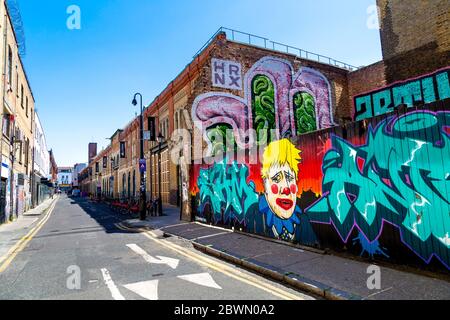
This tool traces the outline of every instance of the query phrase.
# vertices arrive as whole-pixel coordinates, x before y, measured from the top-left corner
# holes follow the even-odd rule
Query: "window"
[[[8,81],[11,86],[12,80],[12,63],[13,65],[12,58],[12,51],[10,46],[8,46]]]
[[[2,130],[3,134],[9,138],[11,134],[11,123],[10,114],[5,114],[3,115],[2,124]]]
[[[21,86],[21,106],[23,110],[24,108],[24,88],[22,84]]]
[[[160,133],[167,139],[169,132],[169,119],[165,119],[161,121],[160,128]]]
[[[169,137],[170,132],[169,131],[169,119],[166,119],[166,122],[165,135],[166,138]]]
[[[23,156],[23,144],[21,143],[19,143],[19,163],[22,164]],[[21,141],[21,136],[20,129],[18,128],[16,128],[14,137],[16,141]]]
[[[181,123],[182,117],[182,110],[180,110],[182,109],[178,110],[177,114],[177,118],[176,119],[178,124],[177,129],[181,129],[182,127],[182,121]]]
[[[29,112],[28,105],[28,97],[26,97],[26,115],[28,118],[28,110]]]
[[[176,111],[175,114],[174,128],[176,131],[179,127],[179,111]]]
[[[136,197],[136,172],[134,169],[133,174],[133,197]]]
[[[122,196],[124,199],[126,192],[126,174],[124,173],[122,177]]]
[[[24,149],[25,155],[25,164],[24,164],[26,169],[26,173],[28,176],[28,172],[29,156],[30,152],[29,151],[30,146],[30,142],[28,138],[27,138],[25,142],[25,151]]]

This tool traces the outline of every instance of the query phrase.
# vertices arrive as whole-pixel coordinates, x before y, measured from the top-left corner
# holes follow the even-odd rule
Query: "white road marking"
[[[203,286],[218,289],[222,289],[222,287],[221,287],[217,284],[209,273],[202,273],[198,274],[194,274],[179,276],[177,276],[178,278]]]
[[[158,300],[158,280],[152,280],[150,281],[145,281],[132,284],[124,285],[124,287],[131,291],[148,300]]]
[[[196,241],[204,239],[213,237],[222,235],[227,234],[229,234],[229,232],[222,232],[214,234],[213,234],[199,237],[191,240],[192,241]]]
[[[104,268],[101,269],[101,270],[105,283],[110,291],[113,298],[113,299],[118,300],[125,300],[125,299],[121,294],[119,290],[112,279],[110,275],[108,270]]]
[[[167,258],[169,257],[158,256],[155,258],[150,255],[137,245],[135,244],[127,244],[127,248],[128,247],[136,253],[140,255],[144,258],[144,260],[151,264],[166,264],[173,269],[176,269],[179,263],[179,259]]]
[[[263,279],[255,277],[240,271],[234,265],[233,267],[226,264],[197,253],[170,242],[160,240],[154,232],[142,229],[134,229],[124,226],[121,222],[114,225],[121,230],[122,230],[134,233],[141,233],[153,242],[158,244],[162,247],[167,248],[197,263],[198,265],[205,266],[226,275],[231,278],[260,289],[284,300],[315,300],[315,299],[307,295],[299,293],[294,294],[273,285]]]

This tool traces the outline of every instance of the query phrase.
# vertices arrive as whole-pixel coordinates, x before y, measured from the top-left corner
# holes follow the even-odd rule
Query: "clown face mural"
[[[293,240],[295,236],[295,229],[300,223],[299,215],[302,213],[297,205],[297,179],[299,171],[300,158],[300,152],[287,138],[279,141],[273,142],[265,149],[262,162],[262,178],[264,182],[265,193],[260,198],[259,208],[264,217],[266,225],[275,237],[285,240]]]
[[[297,196],[297,180],[295,171],[287,164],[282,165],[274,164],[269,169],[267,176],[264,180],[265,190],[265,196],[270,208],[279,218],[286,219],[291,218],[295,208]]]
[[[197,182],[199,189],[199,211],[212,210],[212,219],[216,224],[223,223],[232,223],[236,226],[244,228],[248,232],[254,233],[282,240],[306,244],[315,245],[317,240],[307,215],[303,213],[298,204],[298,184],[299,168],[301,159],[299,150],[287,138],[270,143],[266,148],[260,160],[261,164],[261,187],[258,192],[253,181],[248,182],[248,178],[250,169],[247,165],[239,164],[235,161],[229,165],[226,160],[215,164],[211,167],[200,170]]]

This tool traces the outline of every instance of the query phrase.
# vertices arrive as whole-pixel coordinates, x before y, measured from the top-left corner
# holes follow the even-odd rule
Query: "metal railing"
[[[304,59],[323,63],[351,71],[358,70],[359,68],[326,56],[321,55],[305,50],[298,48],[273,41],[266,38],[254,35],[244,32],[224,27],[220,27],[194,55],[192,61],[189,62],[183,70],[179,72],[171,82],[178,78],[182,74],[186,67],[200,55],[206,47],[211,44],[220,32],[226,32],[227,38],[235,42],[240,43],[248,44],[284,53],[292,54]],[[146,110],[158,99],[159,95],[153,99],[153,101],[144,109]],[[236,40],[240,36],[244,36],[244,41]],[[280,47],[287,50],[279,50]],[[262,46],[261,40],[264,44]]]
[[[240,31],[224,27],[220,27],[213,35],[200,49],[193,57],[195,59],[215,38],[219,33],[224,32],[229,40],[240,43],[247,44],[271,50],[294,55],[300,58],[330,65],[351,71],[357,70],[358,68],[347,63],[322,55],[318,54],[302,49],[281,43],[273,41],[267,38]]]

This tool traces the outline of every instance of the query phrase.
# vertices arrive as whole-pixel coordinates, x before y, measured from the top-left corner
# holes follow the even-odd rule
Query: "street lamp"
[[[146,198],[144,173],[146,173],[140,168],[139,167],[140,175],[140,220],[145,220],[146,216]],[[144,159],[144,155],[143,132],[143,113],[142,96],[140,93],[136,93],[134,96],[132,103],[136,107],[137,103],[136,97],[139,96],[140,98],[140,112],[141,110],[140,117],[140,158],[139,165],[141,165],[141,161]]]
[[[162,216],[162,206],[161,187],[161,145],[164,140],[164,137],[161,132],[160,132],[157,138],[158,144],[158,194],[159,192],[158,201],[158,215],[161,216]]]

